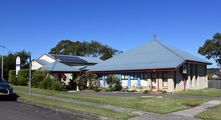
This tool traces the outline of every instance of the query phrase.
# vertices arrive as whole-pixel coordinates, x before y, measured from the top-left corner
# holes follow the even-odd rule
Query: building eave
[[[154,68],[150,69],[144,69],[130,70],[111,70],[97,71],[92,71],[94,70],[90,71],[89,69],[90,72],[99,73],[111,73],[116,72],[114,73],[121,72],[119,73],[126,72],[124,73],[129,72],[171,72],[176,71],[176,68]]]

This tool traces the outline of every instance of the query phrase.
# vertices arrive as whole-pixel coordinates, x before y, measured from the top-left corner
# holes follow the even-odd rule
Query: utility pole
[[[30,53],[29,62],[29,96],[31,96],[31,72],[32,64],[31,55]]]
[[[1,71],[1,79],[4,80],[4,50],[5,46],[0,45],[0,46],[2,49],[2,55],[1,68],[2,68]]]

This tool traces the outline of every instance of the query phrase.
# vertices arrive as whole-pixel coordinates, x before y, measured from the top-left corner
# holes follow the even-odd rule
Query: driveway
[[[16,101],[0,101],[0,119],[3,120],[81,120],[96,119],[95,117],[91,117],[87,115],[75,113],[74,114],[62,113],[54,111],[40,107],[35,106],[22,103],[20,103]]]

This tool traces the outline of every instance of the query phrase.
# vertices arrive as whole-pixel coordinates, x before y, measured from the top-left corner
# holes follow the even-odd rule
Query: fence
[[[221,80],[208,80],[208,87],[211,88],[220,88],[221,90]]]

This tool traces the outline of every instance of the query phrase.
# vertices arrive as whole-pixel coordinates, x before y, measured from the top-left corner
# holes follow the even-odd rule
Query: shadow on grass
[[[10,95],[6,96],[8,95],[0,95],[0,101],[18,101],[16,100],[20,97],[16,94],[14,94]]]

